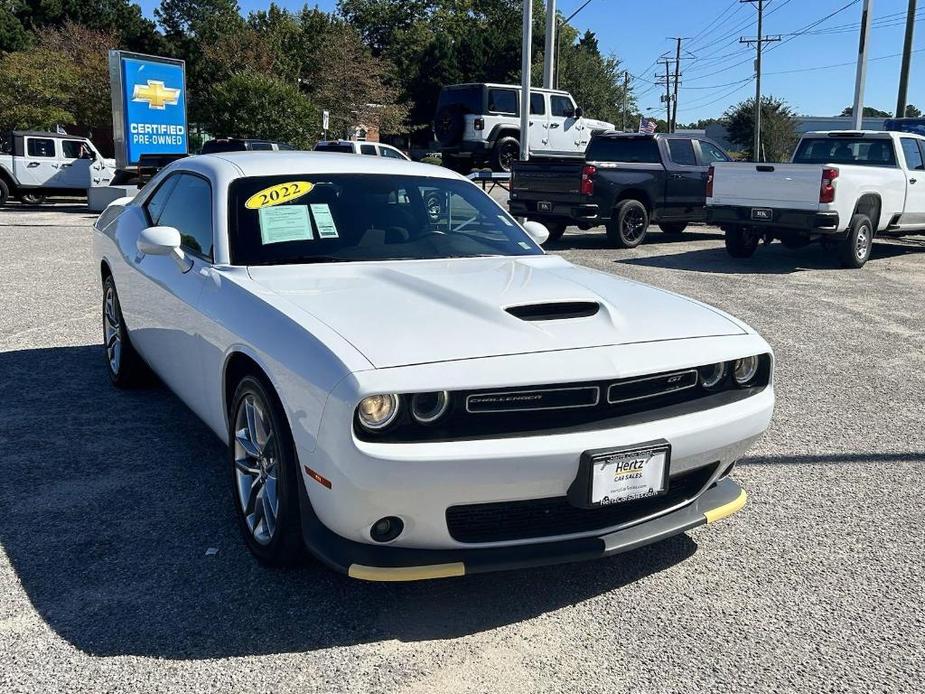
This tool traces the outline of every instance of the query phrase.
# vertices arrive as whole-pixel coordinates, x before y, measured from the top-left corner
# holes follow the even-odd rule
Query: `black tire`
[[[658,225],[661,231],[667,234],[678,235],[684,232],[688,225],[686,222],[665,222]]]
[[[549,232],[549,236],[546,243],[559,241],[562,237],[567,229],[567,224],[560,222],[543,222]]]
[[[41,205],[46,199],[45,195],[34,193],[20,193],[17,197],[22,204],[31,205]]]
[[[275,392],[262,375],[248,374],[243,376],[236,386],[229,415],[228,448],[228,466],[232,484],[232,499],[239,528],[246,545],[260,563],[269,566],[291,566],[305,561],[306,553],[302,538],[299,502],[297,485],[302,483],[298,470],[298,462],[290,429],[281,404]],[[266,467],[243,455],[243,449],[237,442],[236,424],[240,414],[246,418],[246,412],[240,413],[248,401],[257,404],[263,414],[260,421],[269,421],[273,435],[273,444],[267,440],[261,453],[267,456]],[[266,512],[260,494],[266,492],[267,484],[247,486],[248,477],[243,471],[239,474],[238,453],[242,454],[243,466],[249,467],[253,462],[253,469],[263,475],[265,480],[276,470],[275,487],[278,502],[273,529],[263,541],[257,538],[262,521],[264,532],[269,527],[266,521]],[[253,513],[246,516],[243,498],[245,491],[254,498]],[[254,523],[254,531],[249,523],[248,518]]]
[[[841,243],[839,249],[839,258],[842,266],[849,269],[859,269],[865,265],[870,256],[873,245],[874,233],[871,220],[867,215],[855,214],[851,220],[846,238]]]
[[[123,317],[114,281],[110,275],[103,280],[102,314],[103,342],[110,380],[116,387],[125,389],[146,385],[151,382],[151,373],[147,365],[132,345]]]
[[[450,147],[456,145],[461,141],[464,129],[464,117],[460,105],[451,105],[440,110],[436,115],[434,122],[434,133],[437,140],[445,147]]]
[[[757,233],[744,230],[738,227],[730,227],[725,232],[725,243],[726,249],[730,256],[737,258],[750,258],[756,251],[761,240],[761,235]]]
[[[496,143],[492,151],[491,166],[494,171],[499,172],[510,172],[514,161],[520,156],[520,144],[518,139],[512,136],[501,137]]]
[[[648,211],[642,203],[636,200],[625,200],[617,204],[610,220],[606,224],[606,231],[608,239],[618,248],[634,248],[640,245],[645,239],[649,223]]]
[[[9,198],[10,191],[7,182],[0,177],[0,207],[6,204]]]

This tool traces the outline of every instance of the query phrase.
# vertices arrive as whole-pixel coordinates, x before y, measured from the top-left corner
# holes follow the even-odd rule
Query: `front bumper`
[[[345,539],[332,532],[315,516],[304,488],[300,485],[303,536],[310,551],[328,566],[354,578],[372,581],[405,581],[452,577],[471,574],[574,562],[600,558],[632,550],[670,537],[702,525],[720,520],[738,511],[745,505],[747,494],[729,477],[716,483],[690,504],[666,515],[627,528],[590,537],[515,546],[437,550],[370,545]]]
[[[838,233],[840,228],[839,221],[839,216],[837,212],[823,212],[793,209],[771,209],[772,217],[768,219],[752,219],[752,207],[744,206],[721,205],[708,207],[708,222],[718,226],[730,225],[750,227],[757,229],[767,228],[796,230],[814,233],[829,234]]]

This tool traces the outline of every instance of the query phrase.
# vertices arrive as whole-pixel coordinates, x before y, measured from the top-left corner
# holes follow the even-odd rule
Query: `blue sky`
[[[658,88],[652,85],[658,57],[666,51],[675,52],[671,36],[693,37],[687,43],[694,58],[682,61],[683,73],[678,120],[683,123],[722,114],[728,106],[754,94],[754,83],[751,79],[754,51],[738,44],[739,35],[754,36],[756,11],[752,5],[732,0],[593,0],[570,22],[578,28],[596,32],[603,50],[617,55],[631,73],[640,78],[634,85],[642,108],[653,107],[656,114],[662,114]],[[837,114],[852,101],[862,0],[766,0],[765,34],[780,34],[785,42],[770,45],[764,60],[763,94],[785,98],[798,113],[817,116]],[[868,54],[871,59],[868,70],[865,104],[889,111],[895,109],[907,0],[873,0],[874,27]],[[925,21],[916,23],[916,39],[909,90],[909,101],[925,110]],[[558,0],[559,11],[567,16],[580,7],[585,0]],[[238,0],[243,12],[267,7],[268,1]],[[150,17],[160,0],[140,0],[144,13]],[[301,8],[305,0],[277,0],[277,4],[293,9]],[[336,0],[320,0],[308,3],[329,11],[335,7]],[[835,12],[834,16],[810,29],[811,24]],[[925,20],[925,10],[920,2],[918,16]]]

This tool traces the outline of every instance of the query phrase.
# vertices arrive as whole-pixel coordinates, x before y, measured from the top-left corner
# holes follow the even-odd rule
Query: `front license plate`
[[[537,203],[537,207],[538,211],[545,212],[550,212],[552,209],[552,203],[550,202],[542,201]]]
[[[772,209],[768,208],[751,208],[751,219],[757,221],[773,221],[773,213]]]
[[[627,502],[661,495],[667,492],[669,456],[669,446],[657,446],[628,449],[594,455],[591,461],[591,504],[601,506]]]

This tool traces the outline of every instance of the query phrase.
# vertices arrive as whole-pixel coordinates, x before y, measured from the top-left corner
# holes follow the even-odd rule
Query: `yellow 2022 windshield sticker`
[[[247,209],[255,210],[286,203],[308,194],[315,187],[312,183],[304,181],[291,181],[268,187],[257,192],[248,198],[244,204]]]

